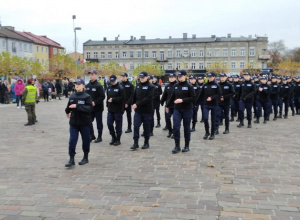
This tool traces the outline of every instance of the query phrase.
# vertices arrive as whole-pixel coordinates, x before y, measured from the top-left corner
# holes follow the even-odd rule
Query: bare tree
[[[300,48],[294,48],[296,49],[292,50],[292,55],[291,53],[292,59],[292,61],[295,62],[300,62]]]
[[[282,60],[282,59],[286,52],[286,48],[285,44],[283,40],[278,40],[280,41],[276,41],[269,43],[268,48],[268,52],[271,56],[272,59],[270,64],[272,64],[269,66],[273,67],[273,68],[278,66],[278,65]]]

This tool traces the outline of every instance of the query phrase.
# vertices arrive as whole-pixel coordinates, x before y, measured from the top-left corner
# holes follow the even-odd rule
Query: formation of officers
[[[135,150],[140,147],[139,140],[141,135],[145,140],[141,148],[146,149],[150,147],[149,140],[153,133],[153,129],[161,127],[160,106],[165,106],[165,120],[166,126],[163,130],[168,130],[167,137],[175,140],[175,146],[171,153],[188,152],[191,138],[191,132],[195,132],[198,119],[198,111],[201,107],[201,123],[204,123],[205,131],[203,139],[213,140],[219,132],[219,126],[224,124],[225,129],[223,134],[230,134],[229,124],[235,120],[240,123],[236,126],[240,128],[245,127],[245,118],[244,113],[246,109],[247,128],[252,128],[252,122],[259,123],[262,117],[265,125],[270,119],[270,114],[273,113],[273,122],[280,118],[288,118],[289,108],[292,112],[292,116],[300,113],[300,77],[256,76],[246,72],[241,76],[228,76],[224,72],[217,77],[213,71],[209,73],[204,77],[188,76],[185,70],[169,74],[168,81],[163,92],[156,76],[150,76],[145,72],[141,72],[136,87],[129,82],[127,73],[123,73],[119,83],[115,75],[110,75],[109,84],[105,92],[102,86],[97,80],[97,72],[93,70],[89,72],[90,81],[85,87],[85,92],[90,96],[91,100],[81,103],[90,106],[90,110],[85,110],[82,114],[90,115],[91,120],[84,125],[75,123],[73,118],[73,126],[78,128],[74,135],[78,140],[78,132],[82,133],[80,126],[88,126],[89,140],[83,143],[84,157],[80,164],[88,163],[88,154],[91,141],[97,143],[102,141],[102,134],[103,128],[102,115],[104,108],[104,101],[106,96],[107,118],[107,125],[112,138],[109,144],[117,146],[121,144],[123,115],[126,111],[127,125],[126,133],[133,133],[133,144],[130,150]],[[69,145],[70,161],[66,166],[74,165],[75,146],[77,142],[73,141],[70,127],[70,140]],[[76,100],[76,92],[70,99],[66,110],[67,114],[72,112],[69,107],[74,102],[79,104],[80,99]],[[181,122],[183,125],[185,142],[184,147],[180,147],[180,135]],[[95,135],[92,123],[96,118],[98,136]],[[75,85],[84,84],[83,80],[76,80]],[[69,124],[72,128],[72,113]],[[156,127],[154,119],[155,112],[157,121]],[[132,122],[132,110],[134,110],[133,123]],[[254,120],[252,120],[252,111],[254,111]],[[144,130],[140,135],[140,126]]]

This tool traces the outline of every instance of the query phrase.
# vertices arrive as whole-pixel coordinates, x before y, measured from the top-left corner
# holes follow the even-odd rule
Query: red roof
[[[57,47],[63,49],[63,47],[58,43],[48,38],[46,37],[48,36],[38,36],[40,40],[44,41],[45,42],[49,45],[55,47]]]
[[[37,38],[39,37],[29,32],[26,32],[14,31],[21,35],[33,41],[34,43],[43,45],[47,45],[47,43],[44,43],[46,42],[39,40],[41,39]]]

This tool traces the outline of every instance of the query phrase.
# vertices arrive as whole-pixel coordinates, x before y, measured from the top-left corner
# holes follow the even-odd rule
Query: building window
[[[168,62],[168,69],[171,70],[173,69],[171,61],[169,64]]]
[[[200,50],[199,53],[199,57],[204,57],[204,50]]]
[[[235,61],[232,61],[231,64],[231,69],[235,69],[236,68],[236,64]]]
[[[164,64],[162,64],[160,66],[162,71],[163,69],[164,71]]]
[[[184,57],[188,57],[189,53],[189,50],[188,49],[184,49]]]
[[[228,55],[228,50],[227,49],[223,49],[223,53],[222,51],[223,57],[227,57]]]
[[[140,51],[137,52],[137,57],[140,58],[142,57],[142,52]]]
[[[245,65],[245,63],[246,62],[242,61],[240,63],[240,69],[244,69]]]
[[[206,55],[207,57],[211,57],[212,56],[211,51],[210,49],[207,49]]]
[[[185,69],[189,69],[187,68],[189,67],[188,62],[185,62]]]
[[[179,70],[180,68],[180,63],[176,63],[176,69]]]
[[[204,64],[205,63],[201,62],[199,64],[199,69],[204,69]]]
[[[94,59],[98,59],[98,52],[94,52]],[[105,53],[103,52],[101,52],[101,58],[105,58]]]
[[[134,68],[134,63],[132,61],[130,64],[130,70],[133,70]]]
[[[250,65],[249,65],[252,70],[254,67],[254,61],[250,61]]]
[[[171,58],[173,57],[172,50],[169,50],[168,53],[168,57]]]
[[[53,51],[54,54],[57,54],[57,48],[54,48]]]
[[[86,59],[90,59],[90,52],[87,52],[86,55]]]
[[[149,56],[149,51],[145,51],[145,56],[143,57],[148,58]]]
[[[265,55],[267,50],[266,49],[262,49],[262,53],[261,51],[262,55]]]
[[[254,48],[250,48],[249,52],[249,56],[255,56],[255,49]]]
[[[211,68],[211,63],[209,62],[207,62],[207,68]]]
[[[46,47],[46,53],[48,53],[48,47]]]
[[[176,50],[176,57],[181,57],[181,55],[180,50]]]
[[[156,51],[152,51],[152,57],[155,58],[156,58]]]
[[[39,46],[36,47],[37,52],[39,52]]]
[[[236,50],[237,49],[233,48],[231,50],[231,56],[236,56]]]
[[[134,52],[132,51],[130,51],[130,58],[134,58]]]
[[[41,51],[43,54],[44,50],[44,47],[41,47]]]
[[[219,49],[215,49],[214,54],[215,57],[219,57]]]
[[[196,57],[196,52],[197,51],[193,50],[191,52],[191,57]]]
[[[39,59],[37,59],[38,64],[39,63]]]
[[[6,41],[3,40],[2,44],[3,48],[6,48]]]
[[[111,59],[112,57],[112,52],[108,52],[108,58]]]
[[[192,62],[191,65],[191,69],[195,69],[196,64],[194,63],[196,62]]]
[[[126,56],[126,52],[123,52],[123,56],[121,57],[126,58],[127,54]]]
[[[118,60],[119,56],[119,52],[115,52],[115,58],[117,58]]]
[[[160,51],[160,60],[164,60],[164,51]]]
[[[12,42],[12,52],[16,53],[17,52],[16,47],[16,43],[14,42]]]
[[[246,49],[242,48],[240,50],[240,56],[245,56],[245,50]]]

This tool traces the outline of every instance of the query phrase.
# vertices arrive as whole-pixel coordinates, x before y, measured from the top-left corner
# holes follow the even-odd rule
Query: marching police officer
[[[256,121],[255,119],[254,123],[260,123],[260,120],[259,120],[262,115],[262,107],[264,111],[264,122],[262,123],[266,124],[270,113],[269,110],[270,98],[271,90],[271,86],[267,84],[267,80],[266,77],[262,76],[264,77],[260,77],[260,82],[261,82],[257,87],[257,88],[256,109]]]
[[[281,96],[281,92],[282,91],[280,91],[279,96],[278,102],[279,114],[278,118],[282,118],[283,102],[283,100]],[[282,78],[279,76],[277,76],[277,81],[278,85],[280,88],[280,90],[281,90],[282,86]]]
[[[271,92],[270,97],[271,103],[273,107],[274,115],[273,121],[276,121],[278,116],[278,106],[280,90],[280,84],[279,86],[277,82],[277,78],[276,76],[272,76],[271,79]]]
[[[135,110],[134,119],[134,136],[133,134],[134,143],[132,147],[130,149],[135,150],[140,147],[138,143],[139,139],[139,130],[142,123],[143,123],[144,132],[144,136],[145,140],[142,149],[146,149],[149,148],[149,144],[151,124],[151,120],[153,109],[153,103],[154,87],[148,80],[148,76],[147,72],[141,72],[139,75],[140,81],[135,90],[135,92],[133,98],[133,104],[131,108]]]
[[[296,110],[296,114],[299,115],[300,115],[300,78],[298,75],[296,78],[295,76],[294,92],[294,99]]]
[[[93,101],[92,103],[93,107],[91,115],[91,119],[90,132],[91,141],[95,139],[95,143],[101,142],[102,140],[102,135],[103,127],[102,116],[104,108],[103,106],[103,102],[105,98],[105,94],[104,90],[102,86],[97,80],[97,72],[94,70],[88,71],[89,75],[90,81],[86,86],[86,92],[91,96]],[[94,134],[93,123],[93,122],[96,117],[97,128],[98,132],[98,135],[97,140]]]
[[[196,81],[196,77],[195,76],[191,76],[190,75],[189,80],[195,91],[196,96],[195,99],[193,109],[192,126],[191,132],[194,132],[195,130],[195,128],[197,121],[199,106],[199,98],[198,100],[200,93],[200,88],[197,83]]]
[[[152,84],[154,85],[155,89],[153,101],[153,110],[154,108],[153,117],[154,117],[154,112],[156,112],[157,122],[156,128],[157,128],[161,127],[160,120],[161,120],[160,113],[160,96],[162,93],[162,89],[160,84],[158,83],[157,76],[153,75],[153,79]],[[154,118],[152,119],[154,120]]]
[[[204,121],[203,112],[204,98],[203,94],[201,95],[200,96],[204,83],[204,77],[202,76],[200,76],[196,79],[198,80],[198,84],[200,91],[198,99],[198,102],[201,109],[201,118],[200,123],[203,123]]]
[[[122,124],[124,108],[125,94],[124,88],[118,83],[117,78],[115,75],[111,75],[109,80],[110,84],[107,89],[107,106],[108,110],[107,115],[107,123],[110,134],[112,137],[112,141],[108,144],[116,146],[121,144],[120,140],[122,133]],[[115,123],[115,129],[114,126],[114,121]]]
[[[233,86],[235,93],[233,97],[231,99],[231,117],[230,121],[232,122],[234,121],[234,117],[236,117],[238,116],[239,104],[238,106],[239,102],[240,96],[239,98],[240,93],[241,83],[240,85],[239,79],[237,75],[233,76]],[[236,120],[239,121],[239,119]]]
[[[160,102],[162,106],[163,106],[166,101],[169,100],[174,90],[174,85],[177,83],[176,78],[176,74],[174,73],[170,73],[169,76],[169,82],[165,87],[162,97]],[[166,126],[168,130],[169,131],[167,136],[168,138],[172,137],[173,133],[173,129],[171,121],[171,117],[173,116],[174,108],[174,103],[171,103],[170,102],[168,114],[165,110],[165,114]]]
[[[128,74],[126,73],[122,73],[121,77],[122,76],[120,85],[124,88],[125,92],[125,111],[123,112],[126,112],[128,125],[127,129],[125,132],[125,133],[129,133],[132,132],[132,118],[131,114],[132,110],[131,109],[132,101],[134,93],[134,86],[129,82],[128,78]]]
[[[236,127],[243,127],[244,125],[244,114],[245,108],[247,112],[248,128],[251,128],[252,126],[251,122],[252,120],[252,109],[255,93],[256,95],[256,85],[252,82],[251,81],[251,77],[249,73],[247,72],[243,73],[245,81],[241,83],[240,99],[239,104],[239,114],[240,124]]]
[[[221,73],[220,76],[220,81],[219,85],[221,89],[222,94],[221,95],[219,105],[219,118],[223,113],[225,120],[225,131],[222,133],[224,134],[228,134],[229,132],[229,117],[230,101],[232,97],[235,93],[233,85],[227,81],[227,74],[225,73]],[[219,125],[217,123],[216,127],[217,126],[216,132],[218,133],[219,132],[218,129]]]
[[[22,97],[23,103],[25,103],[25,109],[27,113],[28,118],[28,122],[23,126],[29,126],[33,125],[37,122],[36,119],[35,108],[35,104],[37,101],[37,89],[33,84],[33,79],[28,79],[27,84],[27,85],[24,90]]]
[[[190,125],[193,114],[193,104],[195,100],[196,96],[193,86],[187,81],[187,75],[186,71],[182,70],[178,74],[178,82],[174,86],[174,91],[171,96],[167,102],[166,109],[167,114],[172,102],[174,103],[174,111],[173,115],[174,133],[175,147],[172,151],[173,154],[179,153],[181,149],[180,146],[180,132],[181,122],[183,119],[185,146],[183,150],[182,148],[182,152],[189,152],[190,132]]]
[[[220,86],[218,84],[215,80],[216,74],[213,72],[209,73],[208,72],[207,78],[208,76],[208,82],[204,84],[204,85],[201,91],[200,96],[203,95],[204,99],[203,113],[204,115],[205,132],[206,132],[203,138],[203,139],[207,139],[209,137],[210,141],[211,140],[215,139],[214,133],[217,127],[216,128],[216,123],[218,123],[216,117],[219,100],[220,100],[221,92]],[[209,111],[211,111],[211,133],[209,133],[209,125],[208,121],[209,115]]]
[[[287,82],[290,86],[290,99],[289,104],[292,111],[292,116],[296,115],[295,114],[295,110],[294,99],[294,91],[295,85],[290,76],[285,77],[287,78]]]
[[[292,89],[290,84],[287,82],[287,78],[283,78],[282,80],[283,82],[280,89],[280,96],[284,104],[284,109],[285,113],[284,115],[284,119],[287,119],[288,117],[288,111],[290,103],[291,89]]]

